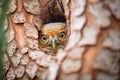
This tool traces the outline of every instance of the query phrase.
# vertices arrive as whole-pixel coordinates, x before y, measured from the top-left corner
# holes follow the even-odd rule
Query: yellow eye
[[[44,34],[42,34],[41,37],[41,41],[45,43],[48,41],[48,36]]]
[[[66,36],[65,32],[62,32],[58,34],[59,39],[61,40],[66,38]]]

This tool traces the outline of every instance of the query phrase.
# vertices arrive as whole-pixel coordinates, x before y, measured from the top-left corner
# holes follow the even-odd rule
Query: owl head
[[[42,26],[42,28],[39,41],[40,47],[41,50],[49,54],[53,54],[57,52],[58,49],[64,48],[67,42],[67,39],[68,29],[65,23],[55,22],[57,23],[49,23]]]

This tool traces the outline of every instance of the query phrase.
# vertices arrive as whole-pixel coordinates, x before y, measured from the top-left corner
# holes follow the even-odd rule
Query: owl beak
[[[55,49],[56,49],[56,46],[55,39],[52,39],[52,48]]]

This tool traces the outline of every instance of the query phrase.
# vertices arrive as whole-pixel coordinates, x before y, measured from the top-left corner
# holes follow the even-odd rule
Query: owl
[[[48,54],[55,55],[55,53],[56,53],[58,49],[63,49],[66,45],[67,41],[68,29],[66,25],[66,23],[58,22],[54,23],[50,23],[43,25],[41,30],[40,37],[39,41],[40,47],[41,50]]]

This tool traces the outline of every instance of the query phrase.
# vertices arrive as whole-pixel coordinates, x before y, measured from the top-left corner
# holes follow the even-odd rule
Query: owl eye
[[[65,32],[61,32],[61,34],[60,32],[58,36],[60,40],[63,39],[65,39],[66,35]]]
[[[48,36],[44,34],[42,35],[41,36],[41,41],[45,43],[48,41]]]

